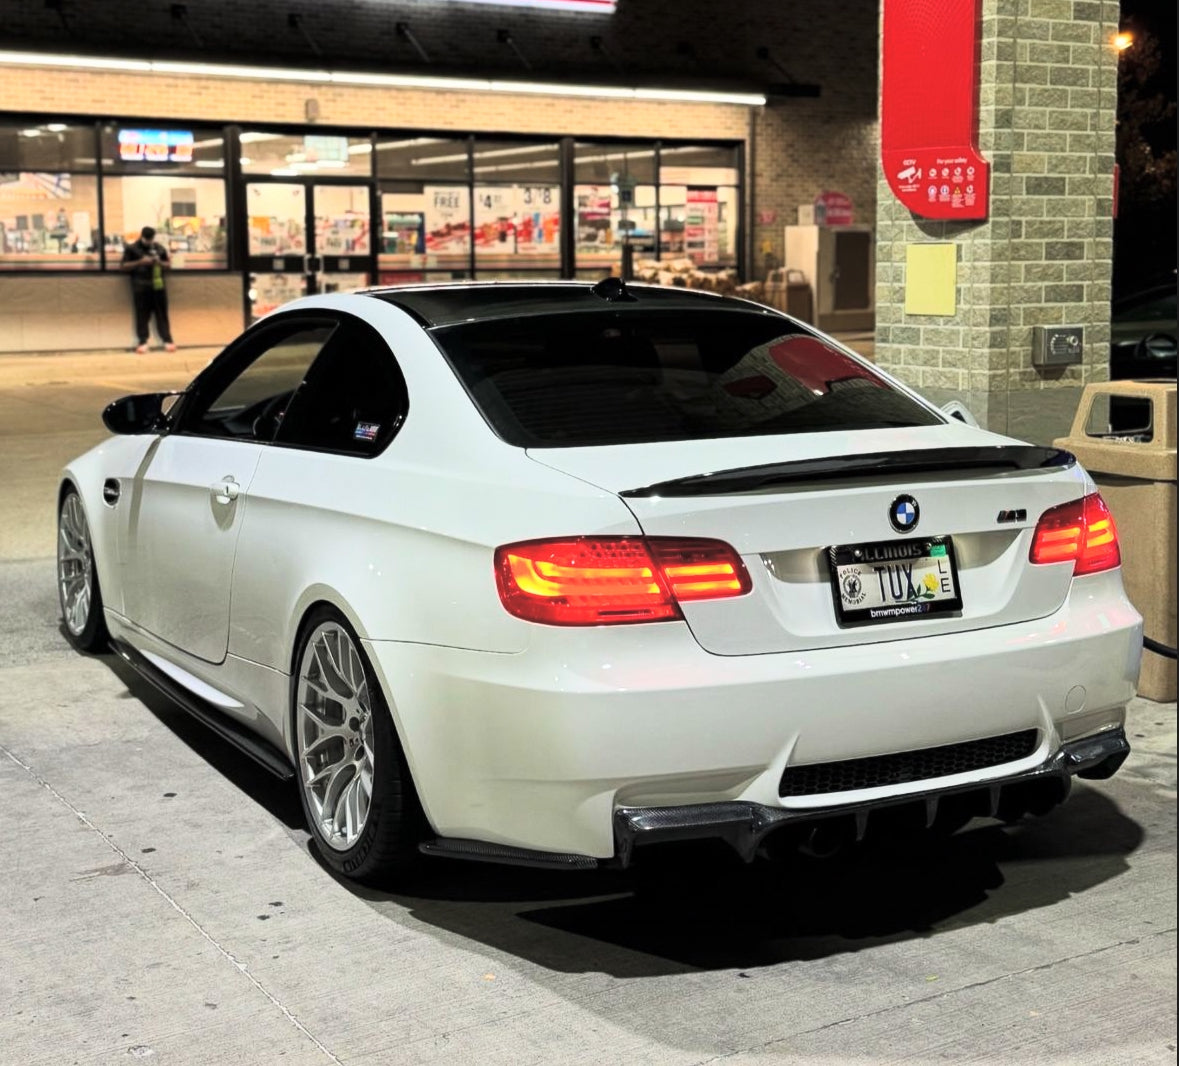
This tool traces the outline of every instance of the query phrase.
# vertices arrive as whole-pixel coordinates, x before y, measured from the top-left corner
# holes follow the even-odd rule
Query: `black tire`
[[[102,599],[87,518],[77,490],[70,485],[61,495],[58,513],[57,536],[57,586],[64,633],[71,644],[80,651],[94,653],[107,650],[109,635],[105,622]],[[88,589],[85,611],[79,609],[79,604],[70,592],[87,581]]]
[[[418,854],[417,847],[423,835],[425,822],[389,708],[359,639],[343,615],[330,606],[322,605],[314,609],[304,621],[293,662],[290,693],[291,732],[300,801],[316,848],[325,863],[337,873],[359,881],[381,880],[411,864]],[[316,703],[320,714],[334,718],[334,708],[339,710],[342,724],[348,720],[345,704],[326,696],[317,702],[305,679],[305,661],[313,641],[332,640],[331,626],[343,631],[355,650],[367,694],[368,712],[365,722],[371,722],[371,792],[363,826],[354,840],[343,842],[325,830],[324,809],[331,805],[328,794],[333,787],[330,780],[321,798],[309,782],[315,775],[315,765],[331,767],[326,758],[319,764],[314,758],[316,743],[306,743],[300,720],[312,731],[321,718],[303,709],[303,692]],[[319,747],[334,747],[334,739],[328,736]],[[361,737],[359,750],[364,749],[363,726],[356,734]],[[347,759],[346,741],[340,740],[340,749]]]

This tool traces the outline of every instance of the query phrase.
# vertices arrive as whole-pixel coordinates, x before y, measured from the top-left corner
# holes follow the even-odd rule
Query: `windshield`
[[[531,316],[461,324],[433,330],[434,337],[488,423],[506,442],[523,447],[568,447],[941,424],[941,417],[889,384],[867,366],[816,335],[779,316],[753,311],[621,309]]]

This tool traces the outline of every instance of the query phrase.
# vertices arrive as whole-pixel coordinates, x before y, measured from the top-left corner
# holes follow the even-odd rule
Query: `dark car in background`
[[[1110,376],[1112,380],[1176,377],[1178,344],[1176,282],[1173,276],[1170,280],[1139,291],[1114,301],[1111,316]]]

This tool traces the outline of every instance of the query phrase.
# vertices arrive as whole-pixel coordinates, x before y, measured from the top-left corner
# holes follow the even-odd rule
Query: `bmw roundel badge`
[[[913,496],[907,495],[899,495],[891,504],[889,510],[889,520],[894,530],[900,533],[907,533],[916,528],[920,515],[919,505]]]

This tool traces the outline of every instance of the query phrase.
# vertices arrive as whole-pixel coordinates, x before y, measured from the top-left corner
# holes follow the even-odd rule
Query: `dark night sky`
[[[1168,277],[1175,278],[1179,220],[1173,191],[1169,199],[1148,208],[1124,202],[1115,226],[1114,296],[1119,298]],[[1177,0],[1122,0],[1122,29],[1141,36],[1144,30],[1158,42],[1161,60],[1160,69],[1146,88],[1173,102],[1177,99],[1177,53]],[[1176,148],[1176,117],[1147,130],[1147,137],[1156,155]],[[1159,240],[1159,233],[1170,234],[1170,240]]]

